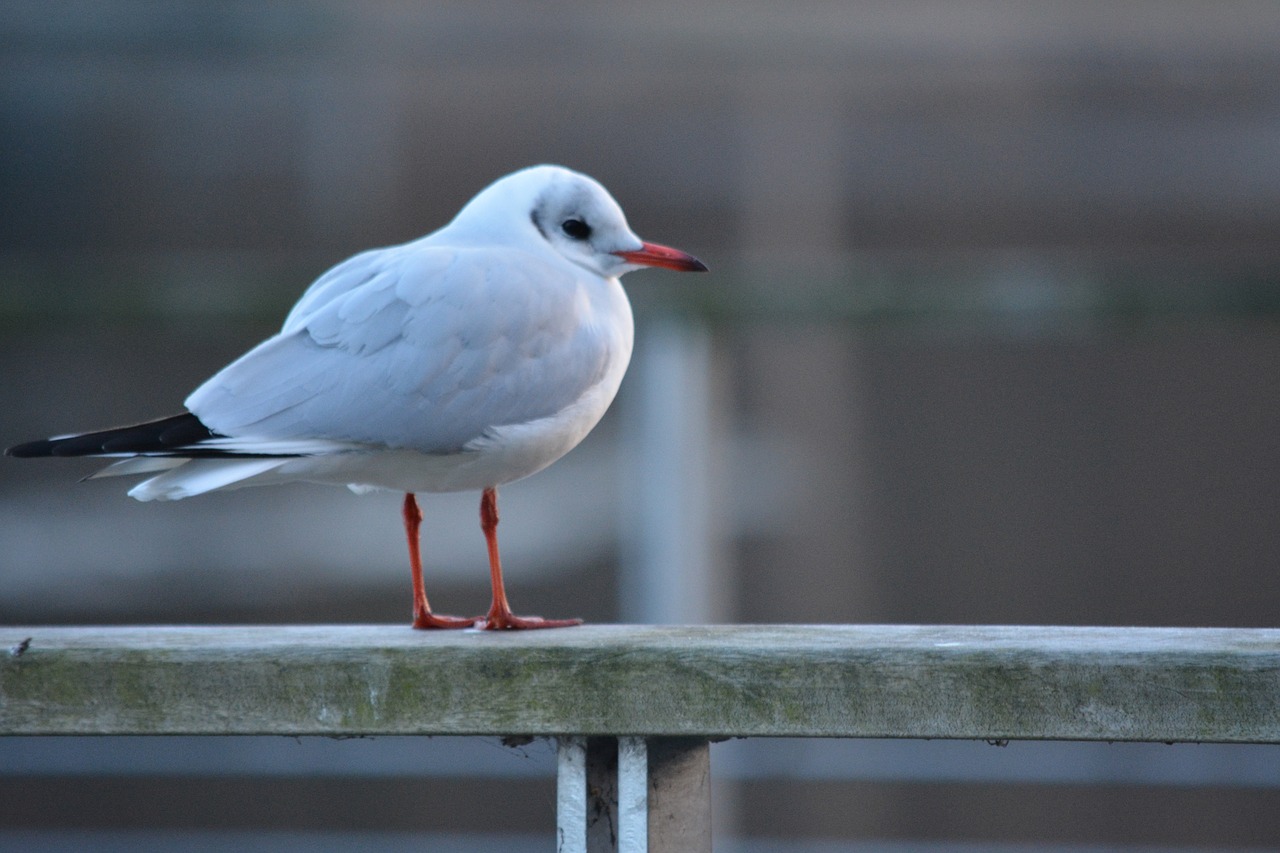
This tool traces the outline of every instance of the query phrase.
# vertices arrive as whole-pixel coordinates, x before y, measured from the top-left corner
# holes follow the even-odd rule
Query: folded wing
[[[441,453],[456,452],[496,427],[546,418],[569,406],[601,380],[621,344],[592,322],[591,281],[518,250],[436,248],[410,244],[347,261],[349,277],[320,278],[290,315],[282,331],[215,375],[188,398],[187,407],[215,432],[231,437],[324,439]]]

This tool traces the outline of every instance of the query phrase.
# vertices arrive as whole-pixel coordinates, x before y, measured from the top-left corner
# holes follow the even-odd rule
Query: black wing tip
[[[54,455],[53,451],[54,441],[47,439],[23,443],[10,447],[4,450],[4,455],[17,458],[34,458]]]
[[[18,458],[90,456],[172,452],[218,436],[190,412],[178,415],[123,427],[28,442],[5,449],[5,455]]]

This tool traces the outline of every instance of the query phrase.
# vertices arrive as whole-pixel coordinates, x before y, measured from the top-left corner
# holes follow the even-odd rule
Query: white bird
[[[618,276],[646,266],[698,272],[707,268],[688,253],[643,241],[631,231],[621,208],[597,181],[564,168],[543,165],[510,174],[481,191],[444,228],[410,243],[360,253],[326,272],[305,291],[277,333],[211,377],[185,400],[186,413],[142,424],[27,443],[8,449],[8,456],[126,456],[93,476],[151,474],[128,493],[138,500],[173,500],[222,489],[300,481],[347,485],[358,493],[381,488],[405,492],[403,515],[412,572],[415,628],[543,628],[579,624],[581,620],[515,616],[506,600],[497,541],[496,487],[542,470],[577,445],[597,423],[613,399],[630,359],[634,320]],[[493,597],[487,616],[473,619],[434,614],[424,591],[418,529],[422,518],[414,492],[445,492],[481,490],[481,525],[487,542]]]

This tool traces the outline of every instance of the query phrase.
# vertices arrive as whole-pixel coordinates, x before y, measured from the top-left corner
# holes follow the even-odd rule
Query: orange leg
[[[566,627],[582,624],[582,619],[545,619],[537,616],[525,617],[516,616],[511,610],[505,592],[496,533],[498,520],[496,488],[488,488],[483,491],[480,508],[481,525],[486,539],[490,566],[493,597],[491,607],[482,627],[489,630],[509,630]]]
[[[473,627],[476,620],[450,616],[435,615],[431,611],[425,591],[420,553],[419,530],[422,519],[422,515],[413,493],[406,493],[402,509],[410,558],[414,603],[412,628],[419,629],[463,628]]]

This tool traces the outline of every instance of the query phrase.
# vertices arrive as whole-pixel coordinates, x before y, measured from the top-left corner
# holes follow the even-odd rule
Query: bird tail
[[[112,429],[49,438],[17,445],[6,450],[6,455],[23,458],[91,456],[125,457],[88,478],[143,474],[156,474],[130,489],[129,495],[139,500],[174,500],[224,488],[230,488],[271,471],[314,448],[298,442],[276,441],[245,441],[222,436],[204,425],[193,413],[184,414]]]
[[[45,457],[162,455],[181,455],[190,458],[200,442],[220,437],[190,413],[183,414],[127,426],[98,431],[59,436],[25,443],[8,448],[5,455],[22,458]]]
[[[250,480],[270,472],[286,464],[290,458],[265,457],[256,459],[242,458],[218,459],[203,458],[183,460],[171,469],[140,482],[129,491],[128,495],[140,501],[163,500],[176,500],[218,490],[250,485]]]

